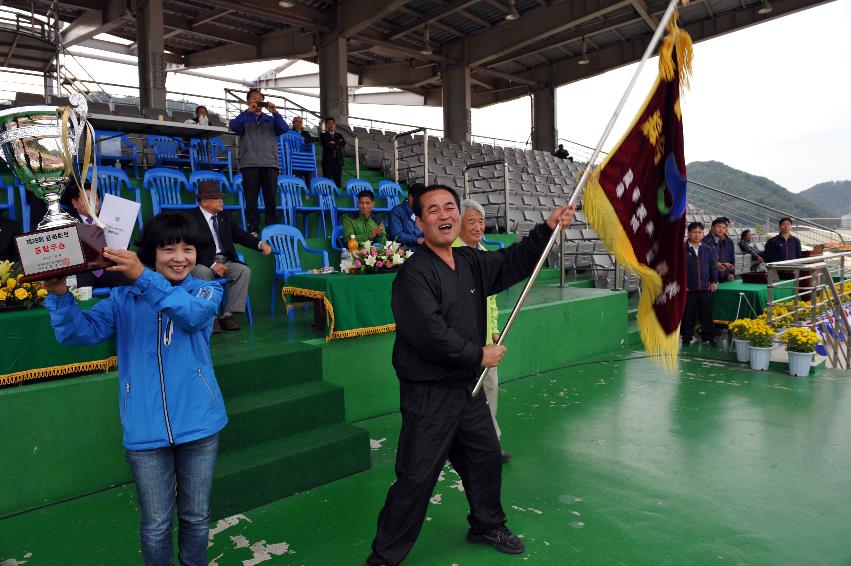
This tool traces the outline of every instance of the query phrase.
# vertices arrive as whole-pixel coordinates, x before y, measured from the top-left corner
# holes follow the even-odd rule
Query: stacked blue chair
[[[314,176],[318,175],[314,146],[305,144],[300,134],[294,131],[290,131],[285,134],[279,136],[279,147],[282,148],[285,154],[285,161],[286,169],[283,169],[287,175],[292,175],[296,173],[309,173]]]
[[[280,289],[276,288],[275,282],[281,281],[284,285],[291,275],[304,273],[305,271],[302,267],[299,248],[308,253],[321,255],[324,268],[329,266],[329,260],[327,251],[309,248],[302,233],[295,227],[283,225],[274,225],[263,228],[261,235],[261,239],[269,244],[275,259],[275,272],[271,294],[270,313],[274,316],[276,299],[280,294]]]
[[[393,208],[407,198],[406,194],[396,182],[389,180],[383,180],[378,182],[378,190],[379,196],[383,197],[386,201],[386,205],[388,210]]]
[[[149,135],[147,139],[147,145],[154,150],[155,164],[156,167],[162,167],[168,165],[180,166],[191,165],[191,161],[188,147],[180,140],[172,137],[166,136]]]
[[[322,228],[321,233],[322,237],[328,237],[328,233],[326,221],[326,213],[330,215],[332,232],[337,223],[336,198],[338,194],[338,190],[334,182],[328,178],[320,177],[315,177],[311,180],[310,195],[316,197],[317,201],[317,205],[296,207],[295,212],[297,213],[302,212],[306,213],[304,217],[304,233],[309,235],[309,214],[315,212],[319,213]]]
[[[308,191],[303,179],[290,175],[279,175],[277,179],[277,188],[281,201],[281,206],[283,218],[282,223],[287,225],[296,226],[296,209],[303,207],[303,199]]]
[[[190,190],[188,182],[184,174],[177,170],[165,168],[153,168],[146,172],[143,179],[143,187],[151,193],[153,214],[157,215],[163,210],[185,210],[195,208],[198,204],[193,200],[192,204],[185,202],[185,196],[190,195],[194,198],[194,194]]]
[[[127,174],[122,170],[114,167],[104,166],[97,167],[97,188],[101,194],[111,194],[115,196],[123,198],[122,194],[122,190],[135,192],[135,201],[141,204],[141,190],[137,187],[133,187]],[[140,207],[137,217],[138,228],[141,230],[143,226],[143,221]],[[86,179],[90,181],[94,172],[90,168]]]
[[[283,174],[290,174],[289,158],[289,154],[287,146],[284,139],[284,135],[280,135],[282,136],[278,136],[277,143],[277,147],[280,170]]]
[[[116,162],[123,163],[127,163],[133,165],[134,178],[139,178],[138,167],[137,147],[130,142],[126,135],[120,132],[108,131],[96,131],[96,148],[95,150],[98,166],[111,165]],[[118,140],[116,147],[108,143],[110,140]],[[113,150],[118,149],[117,153]]]
[[[234,186],[222,172],[202,170],[190,173],[189,180],[189,186],[191,191],[197,194],[198,190],[198,185],[203,181],[212,181],[218,184],[221,190],[226,193],[236,194],[238,199],[238,204],[224,204],[224,210],[236,210],[240,213],[242,229],[246,229],[245,206],[243,193],[240,186],[239,190]]]
[[[192,171],[215,168],[227,168],[227,179],[233,179],[232,154],[231,150],[226,148],[220,138],[198,139],[193,138],[190,142],[190,162]]]

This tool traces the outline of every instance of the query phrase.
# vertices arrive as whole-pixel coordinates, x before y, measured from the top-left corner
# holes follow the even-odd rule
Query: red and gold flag
[[[680,95],[687,83],[692,59],[691,37],[676,25],[676,15],[671,21],[659,55],[659,71],[654,86],[628,131],[600,167],[590,173],[584,198],[584,205],[588,220],[620,263],[641,278],[642,288],[637,320],[641,338],[648,353],[660,357],[666,366],[674,367],[678,348],[678,333],[685,303],[686,268],[683,250],[686,204],[686,180]]]

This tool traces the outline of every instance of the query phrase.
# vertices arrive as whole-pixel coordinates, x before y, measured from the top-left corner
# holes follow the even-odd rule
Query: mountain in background
[[[791,192],[767,178],[754,175],[738,170],[716,161],[691,162],[687,166],[688,179],[737,195],[763,205],[768,206],[801,218],[815,218],[838,217],[835,211],[830,213],[825,210],[834,210],[827,206],[822,207],[799,195]],[[721,213],[721,211],[706,211],[713,213]]]
[[[819,207],[833,212],[833,215],[838,216],[845,214],[851,214],[851,180],[836,181],[820,183],[798,194]]]

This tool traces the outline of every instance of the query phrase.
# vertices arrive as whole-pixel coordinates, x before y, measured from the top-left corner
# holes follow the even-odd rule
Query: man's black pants
[[[694,336],[695,324],[699,316],[701,326],[700,331],[702,340],[706,341],[715,337],[715,329],[713,319],[713,312],[714,298],[712,293],[708,290],[687,290],[686,303],[683,318],[681,324],[681,336],[683,341],[691,341]]]
[[[338,187],[342,187],[341,177],[342,173],[342,165],[335,160],[322,163],[322,172],[325,177],[333,180]]]
[[[265,225],[267,226],[278,223],[277,211],[276,207],[277,203],[276,197],[278,169],[271,167],[246,167],[241,169],[243,177],[243,185],[245,196],[246,220],[249,232],[259,232],[260,219],[258,209],[258,196],[262,187],[265,209]]]
[[[397,479],[388,492],[385,504],[378,517],[378,527],[368,564],[398,564],[407,556],[415,542],[425,518],[430,499],[441,470],[447,457],[461,478],[470,508],[468,520],[474,532],[486,532],[503,525],[506,518],[500,502],[502,465],[500,447],[484,393],[472,398],[469,388],[445,388],[402,382],[400,390],[402,421],[395,468]]]

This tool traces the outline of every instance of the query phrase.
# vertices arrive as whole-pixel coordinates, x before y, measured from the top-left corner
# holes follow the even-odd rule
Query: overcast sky
[[[851,179],[851,46],[846,37],[851,23],[851,0],[839,0],[695,45],[692,87],[683,100],[686,161],[714,160],[771,179],[795,193],[820,182]],[[594,146],[636,66],[632,65],[557,89],[559,137],[590,146]],[[530,103],[528,97],[472,112],[473,134],[526,141],[530,130]],[[441,108],[351,105],[349,114],[442,129]],[[657,59],[653,59],[646,67],[605,149],[610,149],[624,133],[655,79]],[[85,59],[79,60],[99,81],[138,85],[135,67]],[[226,83],[169,73],[168,90],[222,97]],[[207,73],[249,80],[276,65],[269,61],[202,70]],[[0,73],[1,91],[23,89],[21,81],[39,85],[41,81]],[[300,62],[285,71],[285,75],[315,72],[316,65]],[[318,98],[292,96],[295,101],[318,110]],[[112,86],[106,90],[122,92]]]

